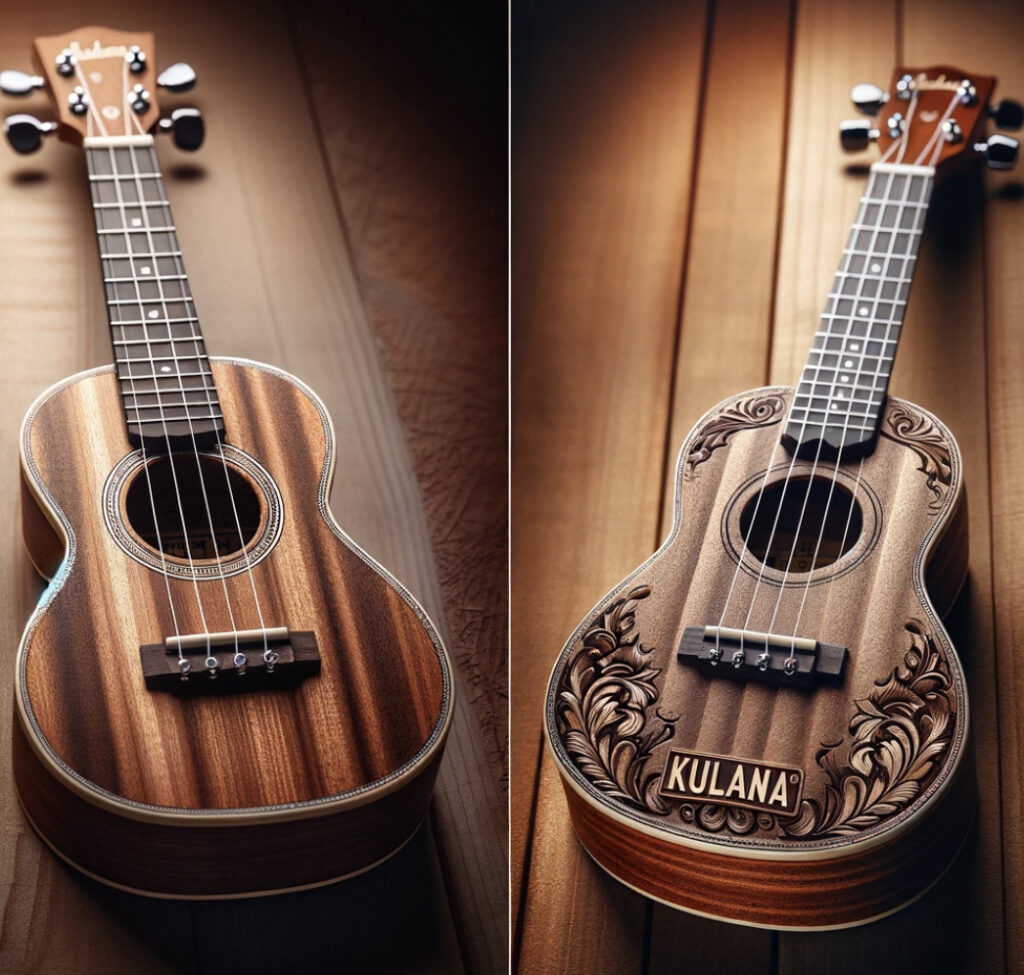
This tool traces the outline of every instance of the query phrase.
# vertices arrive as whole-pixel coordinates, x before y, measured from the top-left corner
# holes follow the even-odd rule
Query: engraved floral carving
[[[584,775],[598,790],[627,804],[657,814],[668,814],[669,807],[656,791],[659,773],[645,771],[652,750],[672,736],[673,724],[659,717],[658,728],[644,734],[646,711],[660,696],[654,682],[661,670],[650,665],[649,651],[640,644],[635,618],[637,603],[651,594],[650,586],[638,586],[607,608],[583,636],[584,650],[578,652],[563,678],[558,707],[561,729],[566,749]]]
[[[748,809],[718,804],[702,804],[684,803],[679,810],[681,818],[686,822],[711,832],[719,832],[725,829],[736,835],[745,835],[757,829],[768,830],[776,827],[777,818],[767,813],[756,813]]]
[[[799,816],[782,827],[787,836],[802,838],[853,835],[869,829],[909,805],[920,794],[922,787],[950,745],[955,721],[950,694],[951,680],[946,662],[918,619],[909,619],[905,625],[913,644],[904,657],[904,667],[896,668],[886,682],[878,682],[868,698],[857,702],[857,709],[848,727],[852,737],[847,751],[839,745],[823,745],[816,758],[829,779],[823,799],[804,799]]]
[[[928,506],[931,513],[936,514],[941,508],[944,496],[952,481],[952,462],[950,445],[933,421],[922,415],[899,404],[890,407],[885,420],[888,429],[883,428],[882,433],[889,438],[910,448],[918,455],[922,462],[919,470],[926,475],[927,486],[934,496]]]
[[[738,400],[709,418],[694,436],[684,464],[684,476],[688,481],[694,477],[696,468],[710,457],[713,451],[726,445],[733,434],[741,430],[772,425],[780,420],[785,409],[785,403],[780,395],[770,394]]]

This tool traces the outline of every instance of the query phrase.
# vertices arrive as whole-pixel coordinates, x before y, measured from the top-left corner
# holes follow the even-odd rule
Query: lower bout
[[[15,719],[12,744],[14,778],[21,804],[34,830],[62,858],[82,872],[102,882],[138,893],[155,897],[224,898],[254,896],[327,884],[367,870],[396,853],[415,833],[428,809],[440,756],[433,758],[418,776],[400,788],[364,805],[303,819],[215,826],[174,825],[134,820],[89,802],[60,783],[42,764],[29,743],[19,722]]]
[[[778,860],[725,855],[687,846],[643,832],[608,817],[563,780],[572,823],[579,840],[595,862],[616,879],[644,895],[681,910],[742,924],[776,929],[817,930],[854,926],[886,916],[913,902],[938,882],[952,863],[970,831],[976,809],[976,788],[973,763],[966,758],[945,791],[894,839],[851,854],[825,859]]]

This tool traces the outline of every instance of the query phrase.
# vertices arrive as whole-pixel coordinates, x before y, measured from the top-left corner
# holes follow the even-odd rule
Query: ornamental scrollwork
[[[660,696],[654,681],[661,671],[650,664],[650,650],[641,645],[634,615],[638,602],[651,594],[650,586],[638,586],[605,610],[582,637],[583,646],[565,673],[559,695],[558,712],[565,748],[583,774],[598,790],[631,806],[657,814],[668,814],[669,807],[656,791],[659,774],[646,769],[652,750],[672,736],[674,723],[660,719],[657,728],[645,733],[645,712]]]
[[[916,453],[921,461],[920,471],[925,474],[927,488],[934,495],[927,508],[934,515],[941,509],[944,497],[952,482],[952,459],[950,446],[947,439],[932,420],[899,404],[893,404],[888,410],[882,432],[884,436],[908,447]]]
[[[692,480],[698,466],[708,460],[715,450],[727,445],[731,436],[741,430],[769,426],[780,421],[785,410],[785,401],[777,393],[739,399],[709,418],[696,432],[691,442],[684,464],[684,479]]]
[[[955,720],[950,691],[951,681],[948,665],[919,620],[910,618],[905,625],[913,644],[904,657],[904,667],[897,667],[887,681],[877,683],[868,698],[857,702],[857,709],[848,726],[852,737],[847,751],[838,745],[823,745],[816,758],[828,779],[823,799],[804,799],[798,816],[782,826],[785,835],[797,838],[855,835],[873,827],[910,804],[918,795],[951,744]]]

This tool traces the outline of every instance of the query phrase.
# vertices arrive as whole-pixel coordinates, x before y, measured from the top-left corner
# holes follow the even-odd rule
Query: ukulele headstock
[[[32,57],[39,75],[7,70],[0,73],[0,91],[9,96],[23,96],[40,89],[48,95],[55,121],[42,121],[30,115],[16,114],[5,119],[4,132],[13,148],[20,153],[37,150],[44,136],[55,132],[60,140],[81,146],[86,138],[145,136],[155,131],[171,131],[179,148],[192,150],[201,145],[203,132],[201,117],[194,108],[179,108],[166,119],[161,119],[157,94],[159,87],[172,92],[188,91],[195,83],[195,74],[187,64],[176,64],[157,75],[154,38],[150,32],[128,32],[99,27],[84,27],[65,34],[35,38]]]
[[[854,104],[865,115],[876,120],[874,125],[867,119],[844,122],[840,125],[841,145],[848,151],[862,151],[872,140],[877,142],[882,162],[934,167],[939,174],[980,157],[993,169],[1011,169],[1017,158],[1018,140],[998,133],[988,136],[985,123],[991,118],[999,128],[1018,129],[1024,121],[1024,111],[1018,103],[1007,100],[991,107],[990,100],[996,84],[995,77],[973,74],[946,65],[926,68],[896,67],[888,91],[871,84],[857,84],[850,93]]]

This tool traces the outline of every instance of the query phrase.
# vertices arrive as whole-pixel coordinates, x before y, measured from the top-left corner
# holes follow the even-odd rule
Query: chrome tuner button
[[[941,126],[943,137],[947,142],[955,144],[963,141],[963,134],[959,125],[955,119],[949,118],[944,121]]]
[[[757,662],[758,669],[762,672],[766,672],[769,664],[769,655],[766,651],[758,655]]]
[[[878,129],[873,129],[867,120],[851,120],[840,123],[840,138],[841,148],[847,152],[853,152],[860,151],[866,148],[872,140],[878,137]]]
[[[978,143],[974,145],[975,150],[982,154],[988,167],[995,170],[1005,170],[1012,169],[1016,163],[1019,150],[1019,142],[1015,138],[996,133],[989,137],[985,143]]]
[[[873,117],[878,114],[882,106],[888,100],[888,93],[876,85],[868,83],[861,83],[854,86],[851,92],[851,99],[856,108],[865,115]]]
[[[791,656],[786,658],[783,664],[783,670],[786,676],[792,676],[796,673],[797,667],[797,660]]]
[[[66,77],[74,74],[76,65],[76,57],[70,49],[65,49],[55,58],[55,63],[58,74]]]
[[[33,116],[25,114],[16,114],[5,119],[3,126],[4,134],[12,148],[19,153],[24,154],[34,152],[40,148],[44,136],[51,134],[58,128],[55,122],[43,122]]]
[[[45,83],[43,77],[31,75],[24,72],[15,70],[2,70],[0,74],[0,92],[6,95],[19,97],[27,95],[34,90],[43,88]]]
[[[745,651],[739,650],[732,655],[732,666],[737,669],[743,666],[745,659]]]
[[[85,90],[82,86],[76,86],[68,97],[68,101],[71,112],[77,115],[82,115],[86,113],[88,109],[88,97]]]
[[[135,84],[131,90],[130,94],[131,104],[134,111],[140,114],[146,111],[150,105],[151,97],[149,93],[142,84]]]
[[[158,75],[157,82],[159,86],[175,93],[181,93],[189,90],[196,85],[196,73],[187,63],[179,62],[168,67]]]
[[[180,675],[180,679],[183,681],[188,681],[191,669],[191,664],[189,660],[184,658],[180,658],[178,664]]]
[[[966,106],[973,106],[977,101],[977,92],[975,87],[969,79],[964,79],[960,84],[957,90],[957,96],[960,102]]]
[[[908,74],[903,74],[896,84],[896,90],[897,98],[902,101],[910,101],[914,90],[914,80],[912,75]]]
[[[239,675],[244,675],[246,672],[248,662],[245,654],[241,652],[237,652],[233,658],[233,663]]]
[[[217,676],[219,664],[217,658],[211,655],[206,658],[204,662],[207,675],[210,679],[215,679]]]
[[[125,54],[125,60],[128,64],[130,70],[135,73],[141,72],[145,68],[146,62],[146,55],[138,45],[132,45]]]
[[[892,114],[886,121],[886,127],[888,136],[894,139],[899,138],[903,131],[904,123],[904,118],[902,114],[898,112]]]

